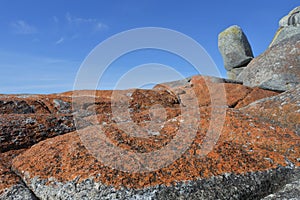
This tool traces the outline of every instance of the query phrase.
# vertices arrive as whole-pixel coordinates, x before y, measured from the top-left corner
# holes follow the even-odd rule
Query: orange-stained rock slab
[[[246,107],[242,109],[243,112],[251,114],[253,116],[259,117],[262,120],[266,121],[271,122],[277,126],[287,127],[294,131],[300,136],[300,86],[297,86],[295,89],[285,92],[279,95],[263,99],[253,103]]]
[[[223,104],[231,108],[239,108],[247,105],[257,100],[279,94],[279,92],[277,92],[256,88],[251,88],[235,82],[230,80],[218,78],[202,76],[194,76],[189,79],[156,85],[153,89],[160,90],[167,89],[174,92],[179,96],[186,96],[197,97],[199,106],[208,106],[214,103],[213,98],[217,99],[224,98],[225,100]]]
[[[202,108],[198,131],[194,141],[183,155],[173,163],[158,170],[152,172],[132,173],[120,171],[107,166],[102,162],[98,160],[86,149],[77,133],[70,133],[43,141],[33,147],[13,160],[13,168],[32,189],[38,193],[35,189],[38,180],[41,190],[53,191],[54,185],[62,184],[62,187],[66,187],[64,184],[76,182],[78,184],[92,179],[94,183],[98,183],[107,187],[113,186],[118,192],[121,188],[138,189],[143,189],[160,185],[172,186],[177,182],[192,181],[196,181],[202,178],[209,179],[213,177],[230,173],[242,175],[251,172],[274,170],[280,166],[290,168],[290,166],[300,166],[300,137],[293,132],[283,128],[275,127],[271,123],[262,122],[257,118],[247,116],[238,111],[228,110],[223,129],[215,146],[207,155],[200,157],[204,150],[201,148],[204,140],[213,140],[219,135],[213,134],[206,137],[209,126],[210,108]],[[111,139],[113,145],[121,147],[126,150],[131,152],[142,153],[152,151],[161,148],[172,140],[174,136],[174,132],[180,123],[180,116],[170,120],[161,131],[159,135],[153,135],[147,140],[129,136],[121,130],[118,129],[118,124],[111,123],[103,127],[104,132],[107,137]],[[83,131],[81,134],[91,134],[97,139],[97,132],[93,133],[88,133]],[[47,193],[40,193],[36,196],[46,197]],[[117,155],[111,155],[118,159],[123,159]],[[141,164],[137,161],[136,166]],[[126,161],[122,164],[126,165]]]

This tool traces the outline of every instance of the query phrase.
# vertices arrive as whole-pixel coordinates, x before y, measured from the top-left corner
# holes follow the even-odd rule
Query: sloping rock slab
[[[299,136],[300,134],[300,86],[297,86],[295,89],[285,92],[279,95],[262,99],[255,102],[246,107],[241,109],[244,112],[248,113],[261,119],[275,124],[283,127],[287,127],[291,130],[295,131]]]
[[[228,198],[235,199],[259,199],[277,191],[281,186],[289,181],[289,176],[295,166],[300,166],[300,138],[294,132],[263,122],[257,118],[246,116],[238,111],[228,110],[223,130],[214,148],[206,156],[201,156],[203,151],[202,144],[209,128],[210,108],[202,108],[198,131],[194,141],[181,157],[169,165],[158,170],[150,172],[131,173],[118,170],[109,167],[95,158],[84,146],[78,134],[70,133],[40,142],[13,160],[13,169],[23,179],[26,184],[35,194],[40,199],[170,199],[224,199]],[[174,138],[174,131],[180,124],[180,116],[168,121],[159,135],[152,136],[147,140],[129,136],[121,130],[118,129],[118,125],[113,123],[103,126],[103,130],[115,146],[119,146],[131,152],[143,153],[159,149]],[[88,133],[84,129],[80,132],[84,137],[97,139],[97,132]],[[141,164],[136,160],[136,165],[132,165],[133,169]],[[210,136],[208,140],[214,140]]]
[[[244,85],[252,87],[258,87],[266,89],[282,91],[286,91],[295,88],[300,82],[300,33],[288,39],[284,40],[278,44],[272,47],[267,50],[262,54],[251,61],[247,67],[241,72],[237,78],[238,80],[242,81]]]
[[[182,98],[186,96],[191,96],[192,91],[194,93],[198,101],[199,107],[204,106],[210,106],[212,102],[212,98],[225,98],[224,105],[232,108],[240,108],[245,106],[257,100],[279,94],[278,92],[266,90],[258,88],[252,88],[242,85],[238,82],[226,79],[217,78],[213,77],[199,76],[194,76],[185,80],[166,83],[159,84],[154,87],[154,90],[169,90],[178,95],[179,98]],[[224,95],[219,95],[222,94],[222,89],[224,91]]]

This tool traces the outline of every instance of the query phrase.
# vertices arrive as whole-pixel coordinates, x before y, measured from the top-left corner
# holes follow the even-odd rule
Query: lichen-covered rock
[[[300,6],[294,9],[286,16],[282,18],[279,22],[279,28],[276,33],[274,37],[272,43],[271,41],[270,47],[278,44],[282,41],[291,37],[295,35],[300,34]]]
[[[267,97],[273,96],[278,94],[278,92],[269,91],[257,88],[251,88],[243,85],[239,82],[228,79],[217,78],[213,77],[199,76],[194,76],[186,80],[179,82],[180,81],[159,84],[154,87],[155,90],[161,89],[162,90],[168,90],[172,91],[177,94],[179,99],[187,96],[191,96],[191,92],[193,92],[197,98],[199,107],[206,106],[211,106],[212,102],[212,97],[219,98],[225,98],[224,105],[231,108],[238,106],[238,108],[245,106],[257,100]],[[225,94],[223,97],[219,95],[221,93],[220,89],[223,89]]]
[[[269,120],[262,120],[260,116],[252,116],[252,111],[246,106],[262,98],[275,96],[280,93],[245,86],[237,81],[211,77],[194,76],[187,79],[158,85],[151,90],[136,89],[120,91],[80,91],[68,92],[56,95],[16,96],[0,95],[0,101],[9,102],[22,102],[19,107],[12,103],[7,106],[2,104],[2,112],[0,122],[1,143],[0,164],[0,197],[7,199],[22,195],[26,198],[51,199],[180,199],[259,199],[277,191],[287,183],[290,183],[290,176],[300,164],[300,152],[299,137],[292,127]],[[191,130],[195,130],[195,137],[185,150],[169,164],[152,171],[131,172],[113,167],[97,157],[89,147],[104,149],[104,146],[96,146],[104,134],[114,146],[120,147],[128,152],[119,156],[111,151],[105,151],[104,155],[125,167],[136,170],[143,166],[142,160],[132,160],[136,163],[123,162],[125,157],[129,158],[134,153],[156,152],[172,142],[185,123],[195,127],[185,129],[176,147],[164,150],[165,156],[153,161],[153,157],[149,156],[150,162],[155,166],[162,161],[169,159],[173,152],[185,145]],[[136,127],[143,127],[138,133],[148,136],[131,135],[136,131]],[[190,110],[189,103],[190,99],[197,103]],[[31,112],[27,114],[27,108],[32,108]],[[118,110],[125,105],[125,111]],[[199,116],[193,112],[199,109]],[[214,148],[209,149],[207,142]],[[293,95],[300,95],[292,93],[289,97],[291,99]],[[25,147],[29,149],[14,150]],[[75,101],[71,103],[71,95]],[[159,129],[153,131],[152,126]],[[221,124],[220,129],[216,128]]]
[[[289,26],[285,27],[280,27],[275,34],[274,38],[269,46],[269,48],[275,46],[280,43],[287,39],[288,39],[296,35],[299,35],[300,33],[300,26]],[[300,17],[300,14],[299,15]]]
[[[24,152],[24,150],[16,150],[18,151],[13,151],[5,153],[0,154],[0,200],[36,200],[36,198],[34,195],[28,188],[21,179],[20,177],[16,175],[13,171],[11,171],[11,160],[22,152]]]
[[[97,114],[102,121],[112,120],[111,117],[112,110],[111,109],[111,100],[112,91],[103,91],[94,93],[91,91],[83,91],[80,93],[86,93],[83,98],[84,103],[80,107],[76,107],[77,111],[71,108],[72,94],[71,92],[59,95],[39,95],[22,97],[13,95],[0,97],[0,109],[3,114],[0,114],[0,152],[4,152],[23,148],[27,148],[43,140],[74,131],[79,128],[83,128],[92,124],[88,120],[89,116]],[[130,93],[130,101],[129,103],[133,111],[145,110],[152,106],[154,102],[161,102],[164,107],[174,107],[178,106],[177,97],[165,91],[137,90],[131,91],[115,91],[121,98],[116,100],[120,101]],[[82,117],[80,120],[76,121],[77,125],[75,128],[74,113]],[[95,95],[95,98],[89,97]]]
[[[295,131],[300,137],[300,84],[295,89],[285,92],[279,95],[262,99],[252,103],[249,105],[241,109],[245,112],[257,117],[261,118],[261,120],[272,122],[283,127],[288,127],[289,129]]]
[[[258,87],[271,90],[285,91],[294,88],[300,83],[300,34],[291,37],[270,48],[262,54],[251,61],[243,71],[239,75],[237,79],[243,82],[244,85],[252,87]]]
[[[235,25],[228,28],[219,34],[218,42],[218,46],[221,54],[223,58],[225,68],[229,71],[233,69],[233,68],[237,68],[242,67],[246,65],[252,60],[253,56],[252,50],[247,38],[241,28]]]
[[[72,115],[52,115],[47,114],[43,115],[25,114],[20,114],[16,115],[12,114],[2,114],[0,117],[0,152],[5,152],[10,150],[14,150],[18,149],[27,148],[45,139],[70,132],[74,131],[75,127]]]
[[[194,141],[188,149],[180,158],[169,165],[157,170],[149,172],[140,172],[132,173],[119,170],[109,167],[106,163],[99,160],[90,152],[82,142],[82,137],[91,139],[92,145],[101,140],[101,134],[97,133],[97,128],[90,127],[82,130],[77,133],[70,133],[43,141],[28,150],[13,160],[13,170],[20,175],[28,187],[41,199],[79,199],[84,195],[90,199],[96,198],[115,199],[121,198],[128,199],[136,198],[163,199],[178,199],[182,198],[191,199],[195,198],[204,199],[222,199],[226,198],[241,199],[247,197],[254,199],[261,198],[276,191],[281,186],[289,180],[289,170],[293,170],[294,166],[300,166],[298,159],[300,155],[299,136],[289,130],[275,126],[271,123],[264,122],[257,118],[253,118],[234,110],[228,110],[222,132],[214,148],[206,156],[200,156],[202,151],[201,146],[209,128],[210,114],[210,108],[204,107],[200,110],[201,116],[200,127]],[[132,137],[126,134],[113,122],[101,126],[106,136],[110,138],[113,144],[129,151],[140,153],[150,152],[159,149],[172,140],[181,120],[180,116],[167,121],[158,135],[153,135],[146,140],[136,137]],[[130,166],[134,168],[140,165],[138,159],[135,165]],[[248,177],[247,173],[256,172],[261,175],[252,174]],[[282,165],[283,169],[278,171],[278,167]],[[117,155],[109,155],[120,159]],[[191,114],[189,120],[194,119]],[[128,163],[124,161],[124,166]]]

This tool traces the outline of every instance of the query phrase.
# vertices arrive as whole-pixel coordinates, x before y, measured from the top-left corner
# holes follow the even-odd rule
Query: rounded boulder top
[[[299,26],[300,24],[300,6],[297,7],[293,9],[293,10],[289,12],[289,14],[285,16],[279,21],[279,25],[280,27],[293,26]]]
[[[300,34],[300,6],[299,6],[290,11],[288,15],[284,16],[279,22],[279,27],[269,47],[275,46],[276,45],[283,41],[292,37],[298,34]]]

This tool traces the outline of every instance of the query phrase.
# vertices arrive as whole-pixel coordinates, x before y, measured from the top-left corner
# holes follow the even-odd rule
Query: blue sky
[[[217,35],[228,26],[236,24],[242,27],[252,46],[255,56],[263,52],[271,41],[278,27],[278,20],[295,7],[300,5],[297,0],[255,0],[251,1],[231,0],[176,0],[89,0],[85,1],[75,0],[71,1],[51,0],[46,1],[32,0],[0,0],[0,80],[0,93],[51,93],[67,91],[72,89],[76,74],[82,62],[92,49],[101,42],[117,33],[135,28],[148,27],[160,27],[172,29],[186,34],[201,44],[209,54],[217,65],[222,76],[226,76],[221,56],[217,46]],[[114,63],[108,71],[99,87],[103,89],[113,88],[117,79],[125,72],[138,65],[154,62],[172,66],[186,77],[195,73],[185,61],[173,55],[163,52],[149,50],[134,53],[121,58]]]

